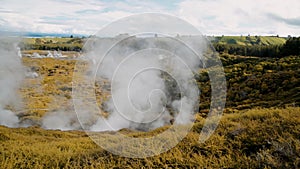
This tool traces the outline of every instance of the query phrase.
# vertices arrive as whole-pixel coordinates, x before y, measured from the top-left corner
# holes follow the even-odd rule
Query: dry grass
[[[102,149],[93,142],[84,132],[78,131],[63,132],[61,131],[48,131],[38,128],[8,129],[10,128],[0,127],[0,164],[2,168],[143,168],[141,167],[150,168],[300,168],[300,143],[299,139],[300,133],[300,108],[289,107],[284,109],[254,109],[241,113],[224,115],[216,131],[208,141],[201,145],[198,141],[200,132],[202,128],[204,119],[199,118],[189,134],[175,147],[165,153],[153,157],[138,159],[120,157],[112,154]],[[132,137],[142,137],[154,135],[162,131],[158,129],[147,133],[124,130],[120,131],[122,133]],[[103,135],[108,135],[114,133],[103,133]]]
[[[64,107],[69,101],[71,97],[73,69],[75,64],[75,60],[59,60],[51,58],[35,59],[27,58],[23,58],[23,64],[29,69],[35,71],[40,75],[36,78],[26,78],[22,86],[21,91],[22,98],[25,107],[22,113],[23,116],[33,116],[42,117],[46,112]]]
[[[87,134],[82,131],[69,131],[69,132],[45,130],[38,127],[22,128],[12,129],[0,126],[0,168],[121,168],[300,168],[300,107],[288,107],[279,109],[273,108],[266,109],[236,110],[231,114],[225,114],[222,119],[217,129],[210,139],[201,145],[198,141],[204,122],[204,118],[197,114],[196,121],[192,129],[186,137],[177,146],[170,150],[157,156],[139,159],[120,157],[102,149],[89,138]],[[23,58],[24,65],[33,70],[38,71],[39,77],[35,79],[26,78],[20,92],[24,101],[24,111],[20,114],[21,118],[34,120],[38,123],[40,119],[46,112],[63,108],[70,101],[71,95],[71,89],[70,91],[75,60],[58,60],[49,58],[37,59]],[[124,130],[119,132],[131,137],[149,137],[158,134],[165,130],[168,126],[147,132]],[[97,101],[101,100],[101,97],[109,97],[104,93],[98,90]],[[101,133],[104,137],[115,133],[107,132]]]

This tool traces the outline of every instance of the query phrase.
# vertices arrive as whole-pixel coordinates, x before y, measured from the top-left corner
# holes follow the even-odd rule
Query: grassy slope
[[[258,45],[281,45],[285,43],[286,39],[286,38],[281,37],[265,36],[249,36],[251,37],[243,36],[224,36],[220,37],[214,37],[216,38],[212,41],[219,44],[236,44],[245,46]],[[258,41],[259,37],[260,39],[260,44]]]
[[[261,40],[262,44],[276,45],[280,45],[285,43],[286,42],[286,38],[274,37],[261,37]]]
[[[203,119],[198,117],[196,123],[187,137],[174,148],[158,156],[140,159],[133,159],[116,156],[102,149],[92,142],[84,132],[76,131],[67,132],[57,131],[46,131],[39,128],[15,129],[0,127],[0,166],[3,168],[40,168],[44,167],[51,168],[126,168],[156,167],[161,168],[226,168],[295,168],[300,167],[300,108],[290,108],[281,109],[254,109],[236,114],[228,114],[224,115],[216,131],[209,140],[202,144],[198,143],[199,135],[203,125]],[[137,137],[146,135],[140,132],[136,132],[120,131],[127,135]],[[159,129],[145,134],[147,135],[154,135],[160,131]]]
[[[300,58],[296,56],[292,56],[281,58],[282,59],[270,58],[247,57],[222,54],[221,59],[223,63],[227,84],[227,91],[226,112],[233,112],[237,110],[248,109],[256,107],[283,107],[287,105],[300,105],[299,85],[300,83]],[[209,108],[210,102],[210,88],[209,77],[205,71],[198,76],[198,85],[201,91],[200,106],[200,111],[205,113],[207,108]]]

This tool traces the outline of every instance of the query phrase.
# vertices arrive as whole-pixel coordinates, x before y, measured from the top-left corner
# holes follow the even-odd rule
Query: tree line
[[[285,56],[294,55],[300,55],[300,37],[290,37],[286,42],[284,45],[271,45],[267,46],[259,45],[246,46],[235,44],[216,44],[218,43],[213,44],[217,52],[222,53],[226,53],[234,55],[250,56],[267,57],[272,57],[276,58]]]

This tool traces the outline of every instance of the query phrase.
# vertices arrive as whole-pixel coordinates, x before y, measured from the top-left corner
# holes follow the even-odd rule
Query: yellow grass
[[[199,119],[185,139],[172,149],[157,156],[139,159],[126,158],[114,155],[98,146],[82,131],[71,131],[67,132],[57,131],[47,131],[36,127],[17,129],[11,129],[4,127],[0,127],[0,166],[3,168],[114,168],[140,168],[144,167],[149,168],[295,168],[299,167],[300,144],[299,140],[300,130],[300,108],[289,107],[284,109],[254,109],[241,113],[224,115],[216,131],[209,140],[202,144],[198,143],[199,135],[204,119]],[[125,130],[119,131],[127,136],[141,137],[155,135],[160,132],[160,128],[148,133]],[[108,135],[114,133],[108,132],[101,134]]]
[[[45,130],[39,127],[19,128],[13,129],[0,126],[0,168],[114,168],[300,168],[300,107],[287,107],[285,108],[253,109],[240,111],[236,110],[223,116],[216,131],[205,143],[199,143],[199,135],[202,129],[205,120],[204,116],[197,114],[195,123],[188,135],[175,147],[166,152],[156,156],[138,159],[121,157],[113,154],[103,149],[93,142],[84,131],[71,131],[65,132],[61,131]],[[19,115],[21,119],[30,119],[38,123],[43,115],[48,112],[63,108],[70,103],[71,95],[72,78],[75,60],[60,60],[49,58],[39,59],[23,58],[23,62],[26,67],[31,69],[38,70],[39,76],[37,79],[26,78],[20,90],[24,104],[24,108]],[[166,126],[149,132],[133,131],[126,129],[121,130],[120,133],[132,137],[142,138],[154,136],[168,128],[170,126]],[[101,99],[109,97],[107,93],[101,91],[101,86],[98,86],[100,91],[96,91],[98,104],[101,105]],[[104,138],[110,135],[114,135],[114,132],[105,132],[99,134]],[[113,144],[116,146],[123,140],[114,140]],[[71,105],[68,109],[72,109]]]

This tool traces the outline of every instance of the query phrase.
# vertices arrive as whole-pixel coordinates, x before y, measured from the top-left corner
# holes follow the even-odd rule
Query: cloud
[[[81,10],[75,12],[78,14],[96,14],[100,12],[97,10],[85,9],[87,10]]]
[[[300,17],[294,18],[284,18],[274,14],[267,14],[270,18],[277,21],[286,23],[287,24],[296,26],[300,26]]]
[[[208,1],[202,0],[198,1],[194,0],[187,0],[181,2],[178,7],[179,15],[198,27],[206,34],[249,34],[247,33],[256,34],[267,34],[270,32],[275,32],[276,34],[285,35],[289,34],[300,35],[300,29],[293,27],[289,24],[272,20],[265,13],[273,13],[283,18],[300,17],[299,8],[300,10],[300,1],[294,0],[288,0],[284,2],[280,0],[267,0],[263,1],[255,0],[244,0],[240,1],[228,0],[218,0]]]
[[[0,30],[8,30],[19,31],[67,33],[92,34],[105,25],[117,19],[137,13],[152,12],[165,13],[177,16],[188,21],[199,29],[205,34],[212,34],[216,35],[227,34],[232,34],[236,35],[245,34],[259,34],[261,35],[273,33],[283,35],[300,35],[299,22],[300,15],[299,11],[300,7],[300,1],[296,0],[267,0],[263,1],[257,0],[243,0],[239,1],[231,0],[177,0],[163,1],[155,0],[151,1],[129,0],[114,0],[110,1],[106,0],[88,0],[84,1],[78,0],[46,0],[42,1],[38,0],[30,0],[22,2],[17,0],[2,0],[0,10]]]

